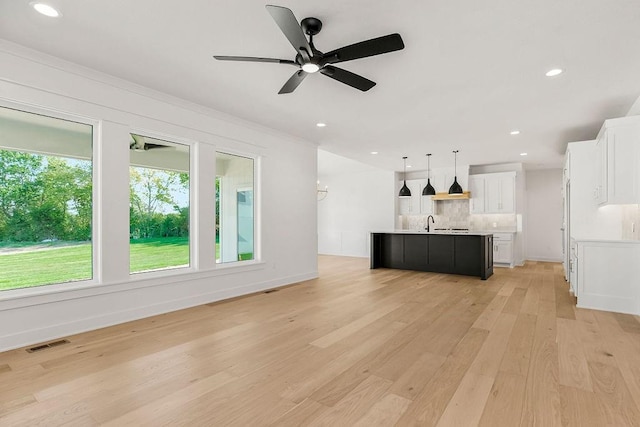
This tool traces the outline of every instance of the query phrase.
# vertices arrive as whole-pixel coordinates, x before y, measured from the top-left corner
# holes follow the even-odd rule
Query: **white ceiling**
[[[339,64],[378,83],[365,94],[319,74],[309,76],[292,95],[276,94],[295,69],[281,64],[220,62],[211,55],[258,56],[293,59],[295,52],[260,1],[193,0],[182,2],[163,0],[50,0],[64,15],[54,20],[35,13],[27,0],[0,1],[0,37],[10,41],[318,143],[322,149],[386,169],[401,170],[403,154],[424,170],[424,153],[433,152],[432,167],[452,166],[452,149],[460,149],[459,164],[525,162],[528,168],[560,167],[567,142],[594,138],[604,119],[625,115],[640,93],[640,0],[542,0],[530,1],[494,0],[405,1],[327,0],[320,2],[280,1],[276,4],[291,8],[298,19],[313,15],[323,21],[323,30],[315,39],[316,47],[324,51],[394,32],[400,33],[407,47],[401,51]],[[545,77],[544,73],[555,66],[567,71],[554,78]],[[329,124],[325,129],[314,126],[318,120]],[[509,134],[513,128],[522,131],[517,137]]]

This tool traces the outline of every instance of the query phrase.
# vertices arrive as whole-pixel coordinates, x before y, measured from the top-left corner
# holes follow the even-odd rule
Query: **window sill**
[[[243,261],[231,263],[227,265],[218,265],[214,268],[198,270],[192,268],[176,269],[165,271],[151,271],[144,273],[135,273],[129,276],[129,280],[109,283],[98,283],[94,281],[87,281],[48,285],[4,291],[0,292],[0,311],[41,304],[82,298],[158,286],[164,286],[177,283],[204,279],[265,269],[266,265],[265,261]]]

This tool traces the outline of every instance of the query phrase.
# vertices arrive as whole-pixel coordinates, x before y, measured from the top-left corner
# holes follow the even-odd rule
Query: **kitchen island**
[[[391,232],[371,232],[371,249],[370,268],[390,268],[478,276],[484,281],[493,274],[493,235],[489,233],[464,233],[407,231],[403,230]]]

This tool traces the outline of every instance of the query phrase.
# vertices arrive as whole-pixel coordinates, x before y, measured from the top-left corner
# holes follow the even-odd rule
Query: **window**
[[[190,181],[189,176],[190,154],[189,146],[140,135],[132,134],[130,142],[130,272],[134,273],[189,266],[189,189]]]
[[[217,173],[216,182],[216,262],[219,263],[254,260],[254,219],[255,215],[254,198],[254,159],[223,153],[216,153],[216,169]]]
[[[0,290],[5,290],[93,279],[92,247],[92,153],[93,129],[91,125],[0,107]]]

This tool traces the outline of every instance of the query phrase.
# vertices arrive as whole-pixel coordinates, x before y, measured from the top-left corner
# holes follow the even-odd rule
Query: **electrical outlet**
[[[495,222],[493,222],[492,225],[493,228],[496,228],[497,227],[497,223]]]

